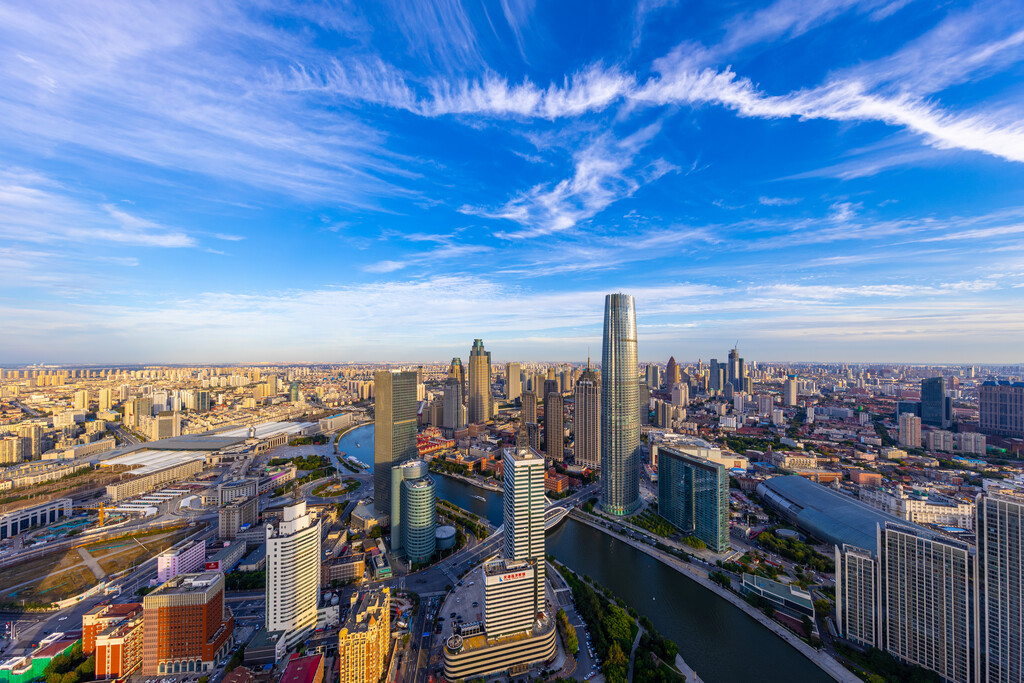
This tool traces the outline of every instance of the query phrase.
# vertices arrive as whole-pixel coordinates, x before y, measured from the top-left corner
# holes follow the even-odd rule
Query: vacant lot
[[[100,550],[91,550],[90,553],[98,560],[101,567],[108,575],[113,574],[146,560],[167,549],[185,538],[192,529],[183,529],[156,536],[141,537],[137,539],[131,538],[119,542],[125,544],[118,548],[111,548],[106,551]],[[109,547],[113,543],[101,544]]]
[[[5,568],[0,573],[0,603],[49,603],[76,595],[95,585],[98,581],[83,560],[77,549],[58,551],[29,561]],[[85,547],[107,574],[115,573],[152,557],[182,540],[192,529],[184,528],[131,536],[94,543]]]

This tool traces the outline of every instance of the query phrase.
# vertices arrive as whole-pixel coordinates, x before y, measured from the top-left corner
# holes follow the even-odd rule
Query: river
[[[578,572],[588,574],[651,620],[660,633],[676,643],[684,660],[707,683],[754,680],[766,683],[824,682],[833,680],[811,662],[744,612],[698,584],[640,551],[593,528],[569,518],[547,536],[547,550],[561,562]],[[435,475],[438,496],[488,519],[497,526],[502,523],[501,494],[477,488],[453,478]],[[347,434],[342,441],[358,433],[362,448],[355,451],[366,451],[369,442],[368,461],[372,463],[372,425]],[[340,447],[366,462],[360,453]]]
[[[374,460],[374,427],[372,423],[355,428],[348,432],[339,439],[338,450],[348,456],[352,456],[369,466],[368,472],[373,472]]]

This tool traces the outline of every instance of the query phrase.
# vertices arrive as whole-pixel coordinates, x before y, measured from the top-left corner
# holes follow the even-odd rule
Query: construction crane
[[[104,525],[105,517],[105,504],[102,503],[98,506],[77,506],[81,509],[86,510],[94,510],[98,511],[98,526],[102,527]]]

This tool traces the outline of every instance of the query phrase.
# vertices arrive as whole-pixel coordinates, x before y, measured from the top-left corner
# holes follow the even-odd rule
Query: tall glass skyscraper
[[[392,468],[417,456],[416,438],[417,428],[416,371],[377,371],[374,380],[375,413],[374,476],[374,507],[377,513],[390,515],[392,495]]]
[[[640,462],[639,387],[635,303],[631,295],[617,293],[606,295],[602,359],[601,404],[601,460],[602,508],[610,514],[625,515],[635,511],[640,504],[639,483],[639,470]]]

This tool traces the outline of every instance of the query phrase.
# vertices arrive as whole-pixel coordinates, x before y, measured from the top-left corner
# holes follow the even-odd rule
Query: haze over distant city
[[[748,359],[869,362],[1018,363],[1024,331],[1024,5],[1018,2],[930,3],[894,0],[734,3],[467,2],[410,0],[378,5],[135,2],[27,3],[0,8],[0,363],[72,363],[437,360],[466,354],[474,338],[483,338],[497,361],[599,358],[604,294],[620,290],[636,296],[640,361],[721,357],[737,342]]]

